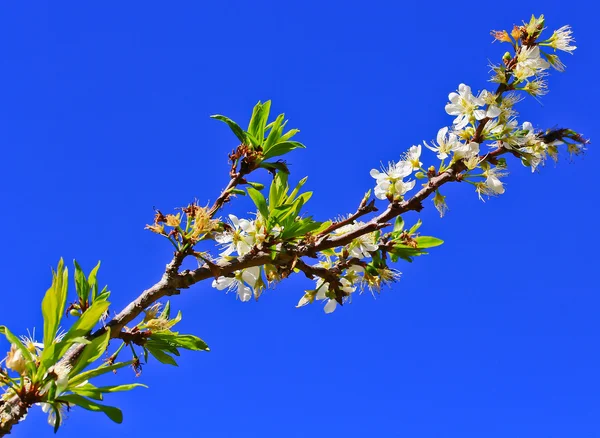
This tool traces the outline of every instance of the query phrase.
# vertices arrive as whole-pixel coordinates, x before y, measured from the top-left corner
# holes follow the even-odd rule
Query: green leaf
[[[222,115],[213,115],[209,117],[222,121],[227,124],[242,144],[248,145],[248,140],[246,132],[236,123],[232,120]]]
[[[108,301],[101,301],[97,300],[81,315],[69,330],[63,339],[65,341],[77,337],[85,336],[94,328],[108,308],[110,304]]]
[[[247,191],[249,195],[255,204],[258,210],[263,217],[263,218],[268,219],[269,215],[269,210],[265,198],[262,193],[253,188],[249,187],[248,186]]]
[[[83,372],[76,376],[70,378],[69,383],[69,387],[76,386],[81,383],[106,373],[131,365],[134,361],[128,361],[126,362],[119,362],[112,365],[102,365],[94,369]]]
[[[277,207],[281,205],[284,200],[286,193],[288,189],[287,180],[287,174],[281,172],[276,174],[272,181],[269,192],[269,211],[271,212]]]
[[[92,293],[92,302],[95,300],[98,294],[97,274],[100,267],[101,263],[102,262],[98,261],[97,265],[94,267],[88,276],[88,283],[90,287],[90,289]]]
[[[393,230],[393,232],[401,232],[404,228],[404,221],[402,217],[400,216],[399,215],[396,219]]]
[[[269,135],[268,135],[263,147],[263,152],[267,152],[272,145],[279,141],[281,134],[281,126],[284,120],[284,114],[280,114],[275,121],[269,124],[270,130]]]
[[[54,403],[50,405],[52,410],[53,410],[55,417],[55,421],[54,428],[53,430],[55,434],[58,432],[59,428],[62,423],[62,416],[61,411]]]
[[[285,142],[287,141],[301,131],[298,129],[291,129],[280,137],[279,142]]]
[[[105,393],[110,393],[128,391],[133,389],[137,387],[141,387],[148,388],[146,385],[134,383],[135,384],[126,384],[122,385],[112,386],[97,387],[89,383],[71,388],[70,390],[75,393],[83,396],[92,398],[96,400],[102,400]]]
[[[79,406],[87,410],[97,412],[103,412],[109,418],[113,421],[118,424],[122,423],[123,418],[122,411],[115,407],[103,405],[97,403],[93,401],[76,394],[71,394],[67,395],[62,395],[56,401],[65,401],[71,404]]]
[[[79,298],[82,303],[87,303],[89,294],[90,287],[87,279],[83,271],[75,259],[73,262],[75,267],[75,282],[76,292]]]
[[[97,388],[100,392],[105,393],[110,393],[128,391],[138,387],[148,388],[148,386],[143,384],[133,383],[135,384],[126,384],[113,386],[109,386],[99,387]]]
[[[270,111],[271,102],[270,100],[261,104],[260,100],[254,108],[252,116],[249,123],[248,129],[248,133],[255,137],[259,141],[261,145],[264,140],[264,135],[267,122]]]
[[[167,301],[163,308],[162,312],[161,310],[160,318],[163,318],[168,320],[170,317],[170,301]]]
[[[246,196],[246,192],[243,190],[235,188],[233,188],[229,190],[229,193],[237,195]]]
[[[284,141],[274,145],[264,154],[263,159],[266,160],[274,157],[283,155],[295,149],[302,148],[306,147],[301,143],[293,141]]]
[[[281,161],[273,162],[261,162],[259,166],[259,167],[264,168],[268,170],[273,173],[277,171],[283,172],[287,174],[291,173],[290,172],[289,169],[285,163],[285,162]]]
[[[413,235],[421,226],[422,225],[422,221],[419,219],[416,224],[412,227],[411,227],[409,231],[409,235]]]
[[[58,264],[56,272],[53,271],[53,278],[51,286],[47,291],[42,302],[42,312],[44,320],[44,335],[43,342],[45,347],[50,346],[54,340],[61,320],[65,310],[67,296],[68,280],[68,269],[64,267],[64,260],[61,258]]]
[[[171,356],[165,353],[161,350],[156,348],[154,348],[150,345],[146,344],[145,347],[153,357],[154,357],[160,362],[164,364],[170,364],[168,365],[178,366],[178,365],[174,358]]]
[[[248,182],[246,183],[255,189],[260,191],[264,189],[266,187],[262,184],[257,182]]]
[[[188,334],[164,333],[153,333],[150,338],[154,340],[157,340],[165,342],[170,345],[190,350],[199,351],[210,351],[209,347],[203,340],[196,336]]]
[[[110,331],[108,328],[103,334],[91,340],[89,344],[85,346],[75,365],[70,373],[71,376],[75,376],[76,374],[84,369],[104,354],[108,346],[110,338]]]
[[[98,302],[102,301],[106,301],[109,297],[110,295],[110,291],[107,290],[107,286],[105,286],[101,292],[95,297],[94,301],[98,301]]]
[[[419,236],[414,239],[417,243],[419,248],[429,248],[439,246],[443,244],[445,242],[442,240],[434,237],[428,236]]]
[[[293,223],[289,226],[285,228],[281,236],[284,240],[286,239],[290,239],[302,236],[309,232],[314,232],[320,229],[323,225],[322,223],[314,221],[310,218],[304,218]],[[330,221],[327,226],[327,227],[331,225]]]
[[[292,202],[299,192],[299,191],[307,181],[308,177],[304,177],[299,181],[297,185],[288,197],[286,201],[288,202]]]

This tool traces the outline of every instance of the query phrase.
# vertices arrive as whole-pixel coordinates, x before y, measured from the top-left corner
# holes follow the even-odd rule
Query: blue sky
[[[539,103],[529,98],[520,105],[521,118],[540,128],[567,126],[597,139],[598,58],[596,17],[588,1],[460,2],[185,2],[66,2],[2,3],[0,18],[2,44],[0,104],[0,200],[5,221],[0,259],[3,274],[0,322],[19,334],[41,324],[40,303],[58,258],[76,259],[88,270],[102,259],[100,279],[112,289],[115,312],[158,279],[171,253],[168,244],[142,228],[153,219],[153,205],[167,212],[197,197],[202,202],[212,201],[227,182],[227,154],[237,143],[225,126],[207,116],[218,112],[245,123],[256,100],[273,99],[273,112],[285,112],[308,148],[289,155],[293,181],[309,175],[307,187],[316,192],[307,209],[321,220],[354,210],[363,193],[374,185],[368,170],[400,156],[410,145],[434,138],[439,128],[452,122],[444,111],[447,95],[463,81],[477,90],[488,87],[488,60],[499,60],[506,47],[492,43],[488,30],[508,28],[533,14],[545,13],[550,29],[572,24],[579,48],[574,56],[564,55],[567,72],[550,76],[550,94]],[[566,158],[534,174],[513,160],[504,196],[481,203],[470,185],[455,184],[444,191],[451,211],[441,220],[429,202],[422,213],[424,233],[442,238],[447,243],[411,265],[398,265],[404,278],[375,301],[366,293],[329,316],[317,305],[295,310],[294,305],[311,282],[295,277],[266,293],[259,303],[243,303],[202,283],[176,297],[172,305],[184,313],[181,331],[194,333],[209,342],[211,353],[184,353],[179,368],[149,363],[138,381],[151,387],[105,399],[124,409],[125,423],[116,426],[100,414],[74,411],[59,434],[64,437],[148,436],[267,437],[573,437],[600,437],[600,389],[598,341],[598,196],[593,164],[598,156],[593,143],[586,155],[571,162]],[[34,409],[25,423],[14,429],[14,437],[52,436],[44,414]],[[244,198],[224,212],[244,215],[251,206]],[[136,378],[123,371],[109,381],[126,383]]]

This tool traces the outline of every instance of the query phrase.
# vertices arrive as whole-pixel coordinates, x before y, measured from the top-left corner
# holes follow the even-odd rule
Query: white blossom
[[[322,279],[319,279],[317,283],[317,290],[316,299],[321,300],[327,300],[324,309],[325,313],[332,313],[336,309],[338,302],[334,299],[332,299],[327,296],[330,291],[330,284]],[[341,278],[339,284],[340,282],[340,291],[350,294],[354,292],[356,289],[349,280],[345,278]]]
[[[574,41],[572,34],[571,26],[567,25],[562,27],[555,31],[549,40],[549,44],[552,48],[567,52],[572,54],[572,53],[577,47],[573,45]]]
[[[382,200],[387,199],[388,195],[392,196],[395,199],[403,195],[414,187],[415,183],[415,180],[404,182],[402,179],[412,173],[412,165],[406,161],[401,161],[397,163],[391,162],[386,170],[385,168],[382,173],[375,169],[371,170],[370,174],[376,181],[376,185],[374,193],[377,198]]]
[[[250,300],[252,296],[252,287],[253,289],[260,275],[260,267],[252,267],[242,270],[236,271],[233,277],[226,277],[222,276],[212,281],[212,287],[221,290],[227,289],[227,291],[235,290],[238,297],[243,303]]]
[[[478,142],[460,143],[454,148],[454,155],[453,160],[464,159],[469,159],[479,154],[480,146]]]
[[[28,336],[19,336],[22,343],[32,354],[39,355],[42,351],[44,347],[43,343],[37,342],[35,339],[35,327],[33,333],[29,333],[28,329]]]
[[[538,76],[543,74],[545,70],[551,66],[548,62],[541,58],[539,46],[535,45],[533,46],[522,46],[517,57],[517,64],[514,73],[516,79],[522,81],[532,76]]]
[[[412,145],[409,149],[403,158],[404,160],[411,164],[413,170],[417,170],[422,166],[422,162],[420,161],[421,151],[421,145]]]
[[[233,230],[220,233],[215,236],[215,240],[219,243],[224,246],[224,250],[219,254],[223,257],[231,255],[235,250],[240,255],[244,255],[249,252],[254,243],[254,239],[251,233],[255,232],[255,226],[253,222],[246,219],[238,219],[238,217],[230,213],[229,218],[231,222]]]
[[[446,112],[450,115],[456,116],[453,122],[455,129],[459,130],[465,127],[469,123],[475,120],[481,120],[485,118],[492,118],[497,117],[500,113],[499,108],[495,105],[490,105],[487,110],[478,109],[486,104],[485,98],[490,94],[485,89],[481,96],[477,97],[472,94],[470,87],[464,84],[460,84],[458,88],[458,92],[451,92],[448,97],[450,101],[445,107]]]
[[[500,174],[494,172],[492,171],[496,169],[490,169],[487,176],[485,183],[489,190],[491,192],[497,195],[504,194],[505,190],[502,183],[499,178]]]
[[[348,250],[351,256],[361,259],[371,257],[370,252],[374,252],[379,248],[375,241],[375,233],[367,233],[355,238],[348,246]],[[350,233],[363,226],[363,222],[358,221],[354,223],[346,225],[338,229],[335,233],[340,235]]]
[[[443,127],[438,131],[437,136],[437,144],[432,141],[430,146],[424,141],[424,146],[432,151],[437,153],[437,158],[442,160],[448,157],[449,155],[459,143],[458,142],[458,138],[456,134],[452,132],[448,133],[448,127]]]
[[[500,178],[505,176],[504,168],[494,167],[496,168],[490,168],[484,171],[485,181],[476,185],[476,190],[478,194],[480,199],[483,201],[482,195],[497,196],[504,193],[505,191],[503,184],[500,180]]]

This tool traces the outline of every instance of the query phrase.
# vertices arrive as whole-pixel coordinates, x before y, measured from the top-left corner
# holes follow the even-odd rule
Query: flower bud
[[[23,374],[26,368],[26,361],[17,345],[11,343],[11,348],[7,355],[5,362],[7,368],[12,370],[20,374]]]

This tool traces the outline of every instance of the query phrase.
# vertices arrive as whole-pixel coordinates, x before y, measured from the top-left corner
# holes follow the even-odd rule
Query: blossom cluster
[[[421,145],[412,146],[400,161],[390,163],[383,171],[371,170],[371,176],[376,179],[375,194],[377,198],[392,201],[401,201],[407,192],[414,188],[415,180],[405,180],[413,171],[418,170],[416,178],[432,178],[460,162],[460,180],[473,184],[479,197],[500,195],[506,192],[501,178],[507,175],[506,160],[487,160],[489,152],[482,152],[482,145],[486,142],[496,156],[508,150],[534,171],[550,157],[558,160],[558,146],[564,143],[563,139],[557,138],[549,141],[541,131],[536,131],[530,122],[519,123],[514,107],[521,99],[516,92],[523,91],[537,98],[547,92],[546,71],[552,67],[562,72],[565,67],[557,55],[543,50],[547,48],[572,53],[575,49],[572,31],[568,25],[556,30],[548,40],[541,40],[540,35],[544,27],[544,17],[540,16],[521,26],[516,26],[510,34],[506,31],[491,32],[497,40],[512,43],[514,54],[506,53],[501,64],[492,66],[494,74],[491,81],[499,84],[497,91],[482,90],[473,94],[472,87],[461,83],[457,90],[449,94],[445,110],[448,115],[454,116],[451,126],[439,128],[435,142],[423,142],[424,147],[434,152],[440,164],[424,170],[421,161]],[[447,211],[446,198],[437,191],[433,201],[442,216]],[[572,156],[584,151],[583,143],[577,141],[567,144],[567,150]]]
[[[236,216],[230,213],[229,217],[230,223],[224,232],[215,234],[215,239],[222,247],[221,257],[230,257],[234,254],[240,256],[244,256],[255,246],[263,243],[268,235],[264,226],[264,221],[259,213],[254,220],[240,219]],[[235,291],[236,295],[241,301],[246,302],[252,298],[254,291],[254,296],[258,298],[265,285],[262,279],[262,268],[258,267],[252,267],[245,269],[236,271],[232,277],[218,276],[212,283],[212,287],[221,290]]]

